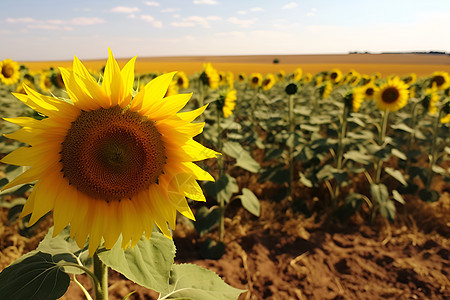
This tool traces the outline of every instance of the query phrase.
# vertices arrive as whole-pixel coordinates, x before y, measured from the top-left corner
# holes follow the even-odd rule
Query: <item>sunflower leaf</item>
[[[169,278],[171,269],[174,262],[175,248],[173,241],[167,238],[163,234],[154,231],[148,241],[143,235],[135,247],[129,248],[124,251],[121,246],[122,242],[121,236],[111,250],[103,251],[98,254],[101,261],[109,267],[115,270],[134,282],[145,287],[161,293],[167,293],[169,289],[167,278]]]
[[[230,299],[237,299],[240,294],[244,292],[244,290],[237,289],[226,284],[216,273],[193,264],[180,264],[175,266],[174,264],[170,279],[170,292],[160,295],[166,299],[192,299],[201,300],[220,299],[225,300]]]
[[[258,199],[251,190],[247,189],[248,188],[243,188],[242,191],[242,195],[238,196],[241,200],[243,207],[249,212],[254,215],[258,217],[260,216],[260,203]]]
[[[3,299],[41,299],[46,300],[59,299],[67,290],[70,283],[70,278],[68,274],[64,272],[62,267],[60,266],[56,257],[48,253],[38,252],[33,252],[34,254],[21,260],[18,260],[3,270],[0,274],[0,294]]]

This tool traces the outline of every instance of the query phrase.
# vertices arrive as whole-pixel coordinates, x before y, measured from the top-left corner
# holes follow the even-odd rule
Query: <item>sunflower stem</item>
[[[387,126],[389,111],[384,109],[382,119],[382,126],[380,132],[379,131],[378,145],[381,146],[384,144]],[[378,185],[380,183],[382,166],[383,164],[382,158],[378,158],[375,168],[375,178],[374,183]]]
[[[434,121],[433,126],[433,132],[432,143],[429,156],[429,163],[428,168],[426,185],[425,185],[427,190],[429,190],[431,186],[433,175],[433,171],[432,169],[436,161],[436,151],[438,132],[438,128],[443,110],[444,109],[440,109],[438,114]]]
[[[95,277],[98,279],[99,285],[95,285],[95,299],[98,300],[108,300],[108,267],[100,260],[98,255],[95,251],[93,258],[93,268]]]
[[[289,105],[289,137],[291,140],[289,146],[289,192],[290,200],[293,200],[293,190],[294,170],[294,154],[293,156],[294,149],[295,131],[294,114],[293,109],[294,111],[294,106],[293,95],[289,95],[288,101]]]
[[[225,205],[224,200],[222,197],[218,196],[219,206],[220,204],[220,209],[221,215],[220,213],[219,234],[219,241],[223,243],[224,235],[224,230],[225,232],[224,225]],[[221,117],[221,109],[217,108],[217,128],[218,132],[217,139],[217,148],[219,153],[223,152],[222,151],[222,138]],[[223,177],[224,172],[224,168],[223,159],[222,155],[221,155],[217,157],[218,162],[218,166],[219,178]]]
[[[416,125],[417,109],[419,103],[420,105],[420,101],[413,103],[411,115],[410,127],[413,130],[409,136],[408,140],[407,149],[407,156],[411,148],[411,146],[414,142],[415,138]],[[411,166],[411,161],[409,157],[408,156],[406,163],[405,170],[405,174],[409,174],[410,164]]]
[[[345,105],[343,111],[343,113],[341,117],[342,118],[340,124],[340,130],[338,134],[338,138],[337,151],[335,159],[336,170],[337,168],[338,172],[342,169],[344,149],[344,139],[346,134],[347,122],[348,107],[349,106]],[[340,185],[337,180],[334,187],[332,197],[333,197],[333,201],[332,205],[334,210],[337,206],[337,200],[339,195]]]

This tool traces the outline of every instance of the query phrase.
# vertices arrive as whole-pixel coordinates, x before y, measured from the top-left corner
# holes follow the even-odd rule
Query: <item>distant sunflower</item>
[[[10,59],[6,59],[2,61],[0,61],[0,81],[7,85],[12,85],[18,82],[20,78],[20,68],[17,62],[14,61]]]
[[[52,75],[48,72],[45,72],[45,71],[41,73],[40,77],[39,86],[41,90],[41,91],[46,92],[52,88],[52,83],[50,75]]]
[[[273,74],[269,73],[270,74],[267,74],[262,82],[262,88],[265,92],[266,91],[272,88],[274,85],[276,81],[275,76]]]
[[[364,97],[368,100],[373,100],[375,92],[377,88],[377,86],[373,83],[371,82],[361,87],[363,92]]]
[[[425,92],[425,94],[421,102],[424,108],[431,114],[435,114],[437,111],[436,103],[440,102],[439,101],[439,96],[437,92],[437,88],[434,86],[431,88],[427,88]]]
[[[293,80],[296,81],[296,82],[301,80],[303,74],[303,70],[300,68],[296,68],[294,72],[294,76]]]
[[[311,73],[306,73],[303,77],[302,79],[304,83],[308,83],[311,82],[313,77]]]
[[[257,88],[257,87],[261,86],[262,80],[262,75],[259,73],[252,73],[249,77],[249,83],[252,88]]]
[[[441,71],[437,71],[433,73],[430,80],[430,85],[429,87],[435,86],[437,89],[438,90],[444,90],[448,87],[450,86],[450,78],[448,73],[446,72]]]
[[[229,71],[225,73],[225,81],[229,88],[232,89],[233,89],[234,85],[234,74],[231,72]]]
[[[211,176],[192,162],[214,157],[218,154],[193,140],[203,129],[205,123],[190,123],[205,110],[206,106],[188,112],[178,113],[190,99],[191,94],[181,94],[164,98],[167,88],[176,72],[165,74],[151,81],[132,98],[135,58],[131,59],[121,71],[110,50],[101,86],[97,83],[77,57],[73,58],[73,71],[65,68],[60,69],[72,103],[42,95],[25,86],[26,95],[14,94],[18,99],[47,117],[40,121],[26,116],[7,120],[24,128],[5,136],[27,143],[32,147],[21,147],[4,157],[1,161],[7,164],[31,166],[28,170],[6,185],[4,189],[28,182],[37,181],[23,209],[21,216],[31,214],[29,226],[53,209],[54,236],[69,224],[72,236],[79,246],[83,247],[89,235],[89,252],[92,256],[103,238],[105,248],[110,249],[122,234],[122,247],[135,246],[144,232],[149,239],[155,223],[166,236],[171,237],[170,228],[175,229],[176,211],[191,219],[195,219],[184,197],[205,202],[203,192],[196,180],[214,180]]]
[[[380,110],[388,110],[394,112],[406,105],[408,98],[408,85],[407,85],[397,77],[392,78],[388,80],[385,84],[381,85],[379,89],[377,89],[374,95],[377,105]]]
[[[173,96],[178,94],[178,85],[176,80],[172,80],[168,87],[166,92],[164,96],[165,97]]]
[[[326,81],[320,85],[317,89],[319,94],[322,99],[324,99],[328,98],[332,91],[333,87],[332,83],[330,81]]]
[[[444,105],[442,109],[445,116],[439,121],[442,123],[450,123],[450,101],[447,101]]]
[[[339,83],[342,79],[343,77],[342,73],[339,69],[335,68],[328,73],[327,79],[332,83],[335,84]]]
[[[18,93],[22,94],[26,94],[26,92],[24,86],[25,85],[26,85],[30,87],[34,87],[34,83],[30,80],[25,78],[22,82],[22,84],[19,84],[17,87],[15,92]]]
[[[236,105],[236,98],[237,100],[236,94],[236,90],[232,89],[225,94],[226,95],[221,95],[219,101],[219,110],[221,105],[223,113],[225,118],[227,118],[231,115],[232,115],[234,109]]]
[[[279,81],[283,80],[284,79],[286,75],[284,70],[280,70],[276,75],[276,79]]]
[[[177,85],[179,89],[187,89],[189,86],[189,80],[185,73],[181,71],[179,71],[175,76],[175,80]]]
[[[204,69],[200,76],[200,80],[206,85],[210,87],[210,88],[214,90],[218,88],[220,80],[219,73],[214,69],[210,63],[206,63],[205,65],[204,63]]]
[[[417,79],[417,75],[414,73],[412,73],[402,78],[402,81],[407,84],[410,85],[414,84],[415,83]]]
[[[359,109],[364,98],[363,89],[361,88],[354,88],[344,96],[344,102],[347,107],[348,107],[349,111],[357,112]]]
[[[53,85],[54,86],[60,89],[64,89],[65,87],[65,83],[63,79],[62,75],[60,71],[55,71],[57,72],[53,72],[50,76],[50,79]]]
[[[246,77],[245,73],[242,72],[238,74],[238,81],[241,82],[245,82],[246,78]]]

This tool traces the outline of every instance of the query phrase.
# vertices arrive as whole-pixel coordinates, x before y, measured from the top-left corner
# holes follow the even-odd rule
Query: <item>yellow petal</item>
[[[156,111],[162,104],[163,99],[172,80],[176,72],[171,72],[173,73],[168,73],[157,77],[148,83],[145,87],[145,97],[143,101],[141,110],[139,111],[142,115],[146,115],[148,111]]]
[[[108,50],[109,53],[107,62],[105,67],[104,78],[102,86],[107,96],[109,96],[111,102],[110,103],[111,107],[118,105],[122,100],[124,92],[124,85],[121,74],[119,66],[112,53],[109,47]]]

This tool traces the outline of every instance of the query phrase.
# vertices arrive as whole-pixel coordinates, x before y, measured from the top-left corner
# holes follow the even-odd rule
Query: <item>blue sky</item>
[[[270,54],[328,54],[361,51],[379,52],[388,51],[425,51],[434,50],[450,52],[450,0],[380,0],[376,1],[330,0],[280,0],[276,1],[196,0],[128,0],[99,1],[0,0],[0,59],[11,58],[17,60],[51,60],[72,59],[75,54],[82,59],[103,58],[107,57],[107,46],[111,47],[116,57],[147,56]]]

